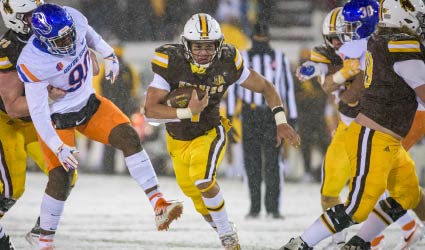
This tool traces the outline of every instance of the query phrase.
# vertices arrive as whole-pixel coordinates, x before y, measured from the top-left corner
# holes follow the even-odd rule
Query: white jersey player
[[[40,221],[41,233],[39,239],[39,247],[43,250],[53,249],[53,239],[67,198],[70,190],[70,178],[73,172],[78,166],[76,155],[79,151],[74,147],[76,129],[91,139],[107,144],[123,151],[130,174],[143,189],[147,195],[156,213],[156,221],[158,230],[166,230],[171,222],[180,216],[182,212],[182,203],[177,201],[167,202],[158,188],[158,181],[152,165],[147,154],[143,149],[136,131],[130,126],[128,118],[111,102],[107,99],[95,94],[92,84],[92,66],[88,48],[93,49],[101,54],[105,60],[105,76],[113,83],[119,71],[119,63],[111,47],[88,25],[87,20],[82,14],[73,8],[63,7],[53,4],[44,4],[34,10],[31,20],[34,34],[22,52],[18,60],[17,67],[20,78],[25,84],[26,95],[30,113],[37,131],[41,139],[41,144],[49,171],[49,180],[41,206]],[[62,98],[49,103],[48,96],[48,84],[66,91],[66,95]]]

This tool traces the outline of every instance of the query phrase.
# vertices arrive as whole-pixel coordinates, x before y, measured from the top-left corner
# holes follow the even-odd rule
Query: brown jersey
[[[343,66],[343,61],[334,49],[330,47],[325,45],[320,45],[322,46],[317,46],[312,49],[311,52],[310,60],[314,62],[320,63],[324,63],[329,64],[333,66]],[[358,115],[359,111],[359,106],[352,107],[342,101],[338,102],[338,111],[342,114],[348,117],[354,118]],[[350,86],[351,82],[348,80],[344,86],[347,90]]]
[[[19,56],[23,48],[26,44],[27,37],[20,38],[17,33],[9,29],[0,39],[0,73],[10,72],[11,71],[16,71],[16,64]],[[5,106],[2,99],[0,97],[0,109],[5,112],[6,112]],[[29,121],[31,117],[20,118],[23,120]],[[24,95],[24,92],[21,94]]]
[[[376,35],[371,37],[368,42],[366,58],[366,66],[364,82],[366,88],[360,102],[361,108],[360,112],[364,114],[382,126],[401,136],[406,136],[411,126],[417,107],[416,95],[414,90],[397,74],[394,71],[393,67],[395,62],[410,60],[424,60],[424,48],[419,41],[415,38],[405,34],[398,34],[396,35]]]
[[[185,57],[185,50],[183,45],[179,44],[166,44],[156,49],[155,55],[163,59],[162,61],[152,59],[152,66],[153,72],[159,75],[167,81],[170,86],[171,90],[185,86],[195,86],[200,89],[206,91],[209,96],[208,106],[203,110],[198,119],[184,119],[179,122],[174,122],[166,123],[167,132],[175,139],[182,140],[191,140],[204,134],[209,130],[219,125],[220,121],[219,107],[220,101],[229,86],[238,80],[241,76],[243,69],[243,62],[239,51],[230,45],[223,45],[221,56],[215,59],[213,63],[203,72],[196,72],[196,66],[192,65]]]

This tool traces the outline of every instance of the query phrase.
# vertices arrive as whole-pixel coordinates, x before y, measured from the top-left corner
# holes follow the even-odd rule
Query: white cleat
[[[221,235],[219,235],[222,245],[223,246],[225,250],[241,250],[240,244],[239,243],[239,239],[237,234],[237,230],[235,224],[232,222],[228,222],[231,224],[232,230],[231,232],[225,233]]]
[[[159,231],[163,231],[163,230],[167,231],[171,222],[179,218],[181,215],[183,211],[183,203],[180,201],[175,200],[165,201],[167,200],[161,198],[157,203],[155,209],[154,208],[155,214],[155,220],[158,232]]]
[[[417,223],[414,229],[409,235],[402,237],[399,243],[394,249],[395,250],[409,250],[411,246],[420,241],[424,238],[424,227],[421,225]]]

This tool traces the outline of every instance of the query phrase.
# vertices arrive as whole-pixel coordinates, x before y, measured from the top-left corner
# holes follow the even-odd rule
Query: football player
[[[92,77],[93,67],[89,51],[90,47],[101,54],[105,61],[105,77],[113,83],[116,79],[119,68],[119,63],[112,48],[88,25],[87,20],[79,11],[69,7],[63,7],[53,4],[44,4],[35,9],[31,18],[31,25],[34,33],[20,54],[17,65],[17,70],[20,78],[25,84],[26,97],[31,117],[39,136],[43,154],[46,160],[49,173],[49,180],[42,201],[40,215],[40,223],[41,231],[39,239],[39,248],[45,250],[53,249],[53,241],[71,185],[70,177],[78,166],[76,158],[77,150],[75,146],[75,134],[77,130],[91,139],[107,144],[123,151],[130,174],[142,188],[148,197],[155,211],[155,218],[158,230],[166,230],[171,222],[180,216],[182,212],[182,203],[177,201],[166,201],[158,186],[158,180],[148,156],[142,147],[136,131],[130,126],[129,119],[114,105],[107,99],[95,94],[92,85]],[[66,91],[65,96],[50,103],[47,96],[48,92],[46,88],[49,84]]]
[[[364,81],[365,89],[360,102],[360,113],[347,130],[346,148],[351,166],[350,192],[346,204],[337,205],[325,213],[309,228],[299,237],[293,239],[281,249],[309,249],[328,236],[330,232],[337,232],[352,225],[365,220],[370,212],[367,225],[374,229],[363,235],[359,234],[350,240],[342,249],[370,249],[370,241],[376,236],[371,231],[381,232],[385,227],[404,216],[407,209],[416,207],[422,198],[413,162],[400,143],[401,138],[405,136],[410,128],[417,105],[415,92],[421,99],[425,99],[425,76],[408,72],[407,69],[421,69],[425,66],[423,62],[423,49],[415,36],[405,34],[398,28],[407,23],[414,30],[418,29],[420,23],[416,17],[424,14],[423,2],[419,1],[392,2],[391,13],[384,1],[380,9],[381,25],[392,25],[381,29],[376,36],[372,36],[367,43],[366,64]],[[390,196],[376,204],[379,198],[387,187]],[[382,20],[386,18],[392,19],[392,23]],[[398,15],[401,10],[406,15]],[[405,249],[406,245],[398,249]],[[369,219],[376,214],[375,218]]]
[[[245,67],[241,55],[237,49],[230,45],[223,44],[224,37],[216,20],[209,15],[201,13],[193,15],[186,23],[181,38],[181,44],[166,44],[156,49],[152,64],[154,77],[148,89],[146,99],[145,114],[148,118],[165,119],[180,119],[180,121],[166,123],[168,150],[172,160],[177,182],[184,193],[192,199],[196,209],[217,232],[225,249],[241,249],[236,231],[229,222],[222,190],[218,185],[216,177],[217,169],[224,155],[227,139],[226,132],[230,129],[229,120],[219,117],[219,103],[223,95],[231,84],[238,84],[253,91],[262,93],[274,114],[277,126],[277,145],[281,144],[282,138],[294,146],[299,146],[300,138],[293,128],[287,123],[281,100],[279,96],[272,85],[256,72]],[[196,91],[193,92],[187,108],[178,108],[166,106],[164,102],[169,92],[182,86],[194,86],[206,92],[205,97],[199,100]]]
[[[0,194],[0,219],[10,209],[21,196],[25,190],[26,166],[27,156],[31,157],[41,170],[47,174],[47,167],[44,161],[40,145],[37,139],[37,135],[29,114],[27,103],[24,94],[24,85],[20,80],[16,71],[16,63],[19,55],[32,33],[28,18],[30,17],[32,12],[38,5],[43,4],[43,1],[18,0],[11,0],[7,1],[1,1],[0,11],[5,25],[8,29],[0,40],[0,160]],[[9,237],[5,233],[0,225],[0,249],[14,249]],[[56,88],[49,87],[49,98],[54,99],[61,98],[66,92]],[[74,183],[77,178],[76,172],[73,181]],[[33,230],[36,234],[37,226]]]
[[[348,157],[344,147],[345,135],[347,128],[358,114],[359,110],[359,101],[363,88],[363,77],[365,58],[367,40],[374,30],[378,20],[378,15],[369,18],[361,18],[362,12],[352,11],[354,9],[369,8],[366,6],[373,6],[374,11],[378,13],[379,8],[377,4],[372,3],[371,5],[370,1],[351,1],[342,8],[337,8],[331,11],[327,16],[323,24],[323,33],[326,46],[315,47],[312,51],[311,56],[311,62],[306,63],[306,65],[311,65],[317,69],[313,75],[307,76],[300,73],[300,70],[297,71],[299,78],[306,79],[316,75],[321,77],[325,80],[322,85],[325,92],[334,95],[335,99],[338,103],[339,115],[339,123],[331,143],[328,148],[323,164],[321,193],[322,197],[322,208],[325,210],[341,203],[339,195],[345,185],[349,179],[350,175],[350,167]],[[403,238],[401,242],[406,241],[403,239],[409,239],[413,242],[419,240],[421,228],[407,212],[404,216],[397,221],[403,232]],[[345,82],[342,86],[335,82],[335,75],[340,74],[334,70],[336,65],[340,73],[346,70],[342,65],[341,56],[346,60],[352,60],[352,58],[358,58],[357,68],[347,69],[358,73]],[[343,245],[345,242],[345,235],[341,232],[333,234],[333,241],[328,245]],[[376,250],[383,249],[383,243],[384,235],[380,235],[372,241],[372,250]],[[362,29],[357,29],[356,33],[353,33],[353,27],[357,23],[362,25]],[[339,37],[346,40],[342,45]],[[341,31],[347,27],[350,32]],[[326,71],[328,75],[327,74],[326,78],[322,76]],[[336,53],[341,55],[337,57]]]

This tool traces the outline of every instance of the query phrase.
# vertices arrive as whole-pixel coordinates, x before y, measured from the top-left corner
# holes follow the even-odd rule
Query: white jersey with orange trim
[[[95,92],[92,85],[93,71],[91,59],[89,53],[89,47],[106,57],[113,53],[113,48],[106,43],[89,25],[85,16],[75,9],[68,7],[64,7],[67,12],[72,16],[75,25],[77,36],[76,55],[57,56],[50,54],[41,50],[34,45],[35,35],[31,37],[28,43],[24,48],[18,60],[17,65],[18,75],[25,84],[25,91],[30,113],[36,128],[41,137],[54,152],[62,143],[52,125],[50,117],[51,113],[63,113],[76,112],[85,106],[91,94]],[[47,87],[48,85],[65,90],[67,92],[65,96],[52,102],[49,104]]]

